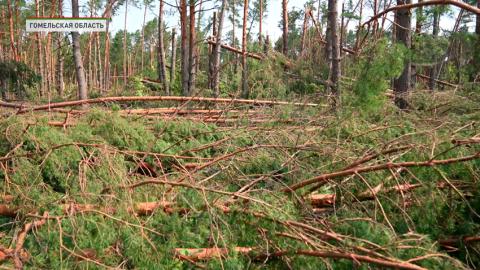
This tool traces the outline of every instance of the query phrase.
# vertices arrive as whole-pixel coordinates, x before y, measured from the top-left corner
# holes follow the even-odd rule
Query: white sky
[[[265,14],[263,30],[265,35],[269,34],[273,41],[277,39],[283,34],[278,26],[282,13],[281,4],[282,0],[268,0],[268,7]],[[132,32],[141,29],[143,21],[143,6],[139,8],[129,4],[127,18],[127,31]],[[175,0],[165,0],[166,22],[168,32],[172,27],[179,28],[179,18],[177,9],[170,6],[166,3],[175,4]],[[125,5],[121,6],[112,20],[111,31],[115,32],[124,28]],[[441,28],[445,30],[452,30],[456,15],[459,9],[452,6],[453,14],[451,17],[443,16],[441,22]],[[210,9],[203,13],[203,23],[204,25],[208,22],[206,20],[211,18],[213,12],[212,8],[214,0],[204,0],[205,3],[202,9]],[[158,16],[158,0],[154,0],[154,7],[147,11],[146,22]],[[290,0],[288,3],[288,9],[290,10],[294,8],[302,10],[306,0]],[[71,9],[69,0],[65,0],[64,12],[65,16],[69,16]],[[231,25],[227,19],[225,23],[224,33],[231,30]],[[87,6],[88,0],[80,0],[81,9]],[[366,21],[371,16],[371,12],[367,12],[364,16],[363,21]],[[357,23],[352,21],[349,28],[356,27]],[[389,19],[393,21],[393,13],[389,13]],[[258,28],[254,27],[251,31],[256,32]],[[339,10],[343,1],[339,0]],[[412,24],[413,28],[415,20],[413,15]],[[474,27],[474,22],[468,25]],[[370,5],[368,0],[363,1]],[[249,0],[250,4],[252,4],[252,0]],[[357,2],[354,0],[354,6]],[[389,25],[388,20],[386,26]],[[244,12],[240,11],[241,15]]]
[[[263,24],[264,34],[269,34],[274,40],[282,35],[280,27],[278,29],[278,23],[281,19],[282,12],[281,5],[282,0],[269,0]],[[138,29],[141,29],[143,21],[143,7],[137,8],[129,5],[129,8],[127,16],[127,27],[128,31],[134,31]],[[165,4],[167,29],[171,29],[173,27],[179,28],[179,18],[177,10]],[[122,5],[117,15],[113,17],[112,24],[112,31],[122,30],[124,27],[124,21],[125,7]],[[290,0],[288,4],[289,10],[293,8],[303,9],[303,5],[307,1],[303,0]],[[147,21],[148,21],[158,16],[158,1],[155,1],[155,7],[151,10],[147,10]],[[211,18],[213,11],[211,10],[203,13],[202,17],[204,25],[207,23],[206,20]],[[201,9],[212,9],[212,1],[203,1],[207,2]],[[224,33],[231,30],[231,24],[226,20],[225,23]],[[175,0],[166,0],[166,3],[175,3]],[[243,14],[243,10],[240,10],[240,14]],[[252,0],[249,0],[250,4],[252,4]]]

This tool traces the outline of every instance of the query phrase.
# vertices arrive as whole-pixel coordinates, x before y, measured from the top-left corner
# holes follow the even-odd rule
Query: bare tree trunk
[[[167,79],[167,75],[165,59],[165,55],[164,34],[164,26],[163,28],[164,23],[163,18],[164,12],[163,7],[164,9],[164,1],[160,0],[159,8],[158,31],[158,56],[157,54],[158,60],[158,78],[160,82],[161,82],[166,95],[170,95],[169,85]]]
[[[259,19],[259,42],[260,46],[262,44],[263,24],[263,2],[264,4],[263,0],[260,0],[260,4]]]
[[[340,91],[339,87],[340,71],[340,42],[337,29],[338,20],[338,16],[337,7],[338,3],[337,0],[328,0],[328,28],[330,29],[328,39],[331,46],[331,51],[330,68],[329,77],[331,94],[333,95],[333,106],[336,107],[340,105]]]
[[[222,35],[225,12],[228,3],[227,0],[222,0],[222,6],[220,12],[219,18],[218,29],[216,35],[216,44],[214,45],[211,64],[213,65],[212,74],[212,89],[214,97],[218,97],[220,92],[219,85],[220,60],[221,44]]]
[[[310,9],[308,8],[306,8],[305,11],[303,24],[302,29],[301,44],[300,49],[301,47],[300,56],[302,56],[304,55],[305,47],[305,42],[307,29],[308,19],[308,15],[310,11]]]
[[[103,75],[102,57],[101,53],[100,36],[99,32],[98,34],[97,32],[96,37],[97,56],[97,73],[96,73],[98,77],[98,84],[100,91],[100,93],[103,93],[104,86],[103,83],[104,82]]]
[[[141,70],[143,73],[144,69],[144,56],[145,32],[145,24],[146,20],[147,8],[148,4],[147,3],[143,3],[145,4],[144,9],[143,21],[141,35],[141,47],[140,45],[141,51]],[[163,3],[163,0],[160,0],[160,5],[164,4]]]
[[[358,49],[359,44],[360,40],[360,33],[362,28],[361,26],[363,15],[363,4],[364,4],[363,0],[360,0],[360,8],[359,13],[358,24],[356,36],[355,46],[354,50],[357,51]]]
[[[5,31],[4,27],[1,27],[5,25],[4,18],[5,18],[4,9],[3,7],[0,7],[0,40],[3,40],[3,34]],[[3,42],[0,42],[0,61],[4,61],[4,59],[6,59],[5,53],[5,49],[3,47]]]
[[[475,74],[479,74],[480,72],[480,14],[477,14],[476,17],[476,26],[475,30],[476,36],[476,46],[474,58],[475,68],[474,72]],[[480,0],[477,0],[477,7],[480,8]],[[475,77],[474,80],[476,79]]]
[[[340,46],[342,47],[344,46],[345,36],[345,23],[344,19],[345,19],[344,15],[345,11],[344,2],[342,4],[341,15],[340,32]],[[340,56],[343,56],[344,54],[344,53],[341,49],[340,51]]]
[[[233,2],[232,6],[234,10],[233,9],[232,16],[232,47],[236,47],[236,19],[235,14],[236,4],[236,0],[233,0]],[[238,58],[237,54],[234,54],[233,57],[233,72],[236,76],[238,69]]]
[[[244,0],[244,5],[243,22],[242,29],[243,27],[242,36],[242,97],[244,98],[248,98],[249,96],[248,76],[247,65],[247,33],[246,29],[248,12],[248,0]]]
[[[22,35],[21,37],[22,28],[20,25],[20,14],[21,10],[20,5],[20,0],[15,0],[15,14],[16,12],[15,18],[15,22],[17,31],[16,48],[18,56],[18,61],[24,61],[22,58],[22,51],[23,53],[22,46]]]
[[[87,99],[87,88],[85,75],[85,71],[83,66],[82,59],[80,43],[80,36],[78,32],[72,32],[73,48],[73,52],[76,75],[78,87],[78,92],[79,100],[83,100]],[[79,9],[78,0],[72,0],[72,17],[79,17]],[[81,106],[85,109],[88,105],[86,104]]]
[[[209,54],[209,63],[208,82],[208,87],[213,90],[213,83],[214,63],[214,51],[215,45],[208,44]],[[212,38],[213,38],[215,42],[219,42],[217,39],[217,12],[213,12],[212,25]]]
[[[181,72],[182,78],[182,93],[185,97],[190,95],[189,88],[189,57],[187,40],[188,36],[187,14],[187,7],[186,0],[180,0],[180,10],[181,32],[181,55],[182,61],[181,65],[182,73]]]
[[[125,0],[125,8],[124,23],[124,27],[123,50],[123,76],[124,88],[128,87],[127,86],[127,80],[128,74],[127,66],[128,62],[127,57],[127,24],[128,4],[128,0]]]
[[[415,35],[420,35],[421,33],[423,22],[423,6],[421,6],[416,9],[416,20],[415,31]],[[420,68],[415,65],[411,65],[411,87],[415,87],[417,80],[416,76]],[[414,50],[414,43],[412,43],[412,50]],[[423,2],[423,0],[418,0],[418,4],[419,3]]]
[[[195,17],[195,0],[190,0],[190,13],[189,20],[190,24],[189,29],[189,65],[189,80],[188,84],[189,88],[189,93],[192,94],[195,90],[196,68],[196,63],[197,59],[196,54],[196,40]]]
[[[201,31],[200,26],[201,28],[201,20],[203,12],[202,8],[203,2],[203,0],[199,0],[200,2],[198,6],[198,13],[196,27],[196,33],[200,33]],[[200,48],[199,46],[195,46],[195,56],[194,54],[195,60],[195,75],[198,71],[199,73],[200,65]],[[194,2],[195,2],[195,0],[191,0]]]
[[[14,36],[15,32],[14,26],[13,13],[12,9],[11,0],[7,0],[8,14],[9,23],[10,43],[12,58],[13,60],[18,61],[19,61],[18,53],[17,49],[15,45],[15,40]]]
[[[283,24],[283,53],[286,57],[288,54],[288,17],[287,0],[282,0],[282,6]]]
[[[411,20],[410,9],[401,9],[396,11],[395,15],[396,29],[396,42],[403,44],[408,48],[412,47],[411,46],[411,40],[410,36]],[[404,69],[400,77],[394,80],[394,84],[395,104],[401,109],[405,109],[409,106],[404,97],[407,92],[408,92],[410,85],[411,69],[411,65],[410,61],[406,61]],[[411,0],[397,0],[397,5],[411,4]]]
[[[175,28],[172,29],[171,40],[171,58],[170,67],[171,65],[170,72],[170,87],[171,89],[174,85],[176,77],[176,48],[177,50],[176,41],[176,32]]]
[[[431,90],[435,90],[436,81],[438,78],[438,64],[435,62],[433,62],[431,68],[429,83],[429,89]],[[437,39],[439,32],[440,24],[439,26],[440,20],[440,13],[438,9],[434,9],[433,18],[433,32],[432,34],[434,39]]]
[[[57,61],[56,76],[56,80],[57,92],[60,97],[63,97],[64,93],[64,79],[63,75],[64,71],[64,67],[63,44],[63,33],[58,33],[57,38]],[[63,15],[63,0],[59,0],[58,5],[58,13],[61,18]]]
[[[35,32],[35,38],[37,45],[38,62],[39,72],[41,76],[40,91],[40,96],[44,96],[46,91],[46,80],[44,68],[44,61],[41,38],[41,34],[37,32],[36,34]],[[39,9],[39,1],[35,0],[35,13],[38,18],[40,16]]]

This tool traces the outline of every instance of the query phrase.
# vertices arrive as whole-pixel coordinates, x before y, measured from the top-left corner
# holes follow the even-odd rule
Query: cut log
[[[224,248],[174,248],[174,254],[176,258],[193,261],[207,260],[212,259],[224,257],[228,255],[230,249]],[[232,251],[246,255],[254,250],[254,248],[246,247],[235,247]]]

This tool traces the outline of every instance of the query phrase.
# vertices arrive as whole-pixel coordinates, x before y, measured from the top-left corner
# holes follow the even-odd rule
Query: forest
[[[303,0],[68,0],[0,0],[0,269],[436,269],[480,269],[480,0]],[[95,19],[105,20],[106,31],[28,31],[28,20]]]

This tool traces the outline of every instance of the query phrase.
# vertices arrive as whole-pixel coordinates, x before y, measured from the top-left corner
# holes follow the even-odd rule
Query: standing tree
[[[181,36],[181,57],[182,61],[181,64],[182,90],[182,94],[185,96],[189,96],[190,93],[189,88],[189,73],[188,42],[187,44],[188,38],[187,12],[187,5],[186,0],[180,0],[180,14]]]
[[[248,80],[247,65],[247,30],[246,30],[248,11],[248,0],[244,0],[243,24],[242,27],[242,84],[241,82],[242,88],[242,97],[244,98],[248,98],[249,96]]]
[[[176,77],[176,48],[177,50],[176,42],[176,29],[174,28],[172,29],[171,40],[171,51],[170,66],[171,64],[170,73],[170,90],[174,85]]]
[[[328,55],[330,56],[329,63],[330,68],[329,77],[330,87],[330,91],[333,96],[333,105],[334,107],[338,106],[340,101],[340,97],[339,80],[341,75],[340,64],[340,41],[337,29],[338,21],[337,0],[328,0],[328,23],[327,50],[329,51]]]
[[[220,60],[221,42],[225,12],[228,3],[227,0],[222,0],[222,4],[219,16],[218,28],[216,34],[215,40],[216,42],[213,48],[212,55],[212,61],[210,61],[211,67],[211,89],[215,98],[219,96],[219,82]]]
[[[57,92],[60,97],[63,97],[64,93],[64,67],[63,44],[63,37],[64,39],[63,33],[58,33],[57,38],[57,57],[56,78]],[[59,0],[58,3],[58,13],[60,17],[63,15],[63,0]]]
[[[286,57],[288,54],[288,17],[287,0],[282,0],[282,6],[283,24],[283,53]]]
[[[433,29],[432,34],[434,39],[437,39],[439,34],[440,28],[440,20],[441,12],[440,7],[434,7],[433,10]],[[429,84],[429,88],[430,90],[434,90],[435,88],[436,80],[438,76],[438,63],[434,62],[431,67]]]
[[[169,86],[166,73],[167,73],[166,69],[165,56],[164,33],[164,23],[163,16],[164,1],[160,0],[159,7],[158,30],[158,56],[157,54],[158,60],[158,80],[161,82],[166,95],[170,95]],[[143,52],[143,47],[142,50]]]
[[[196,0],[190,0],[189,29],[189,55],[188,62],[189,60],[188,68],[189,72],[188,83],[188,89],[189,95],[192,94],[195,88],[196,70],[196,63],[197,59],[196,54],[196,41],[195,12]]]
[[[128,72],[127,69],[127,55],[128,57],[127,48],[127,24],[128,4],[128,0],[125,0],[125,8],[124,23],[123,50],[123,78],[124,86],[126,89],[127,83]]]
[[[476,41],[474,53],[474,58],[473,65],[474,70],[472,78],[475,82],[477,77],[479,73],[480,75],[480,14],[476,14],[476,26],[475,31]],[[480,0],[477,0],[477,7],[480,8]]]
[[[78,32],[72,32],[73,49],[73,53],[75,68],[78,87],[78,92],[79,100],[87,100],[87,88],[85,75],[85,71],[83,66],[81,50],[80,43],[80,36]],[[79,17],[79,7],[78,0],[72,0],[72,17]],[[88,105],[84,104],[83,106],[84,108]]]
[[[395,31],[396,35],[395,36],[396,42],[403,44],[405,47],[410,48],[411,46],[410,30],[411,26],[411,14],[410,9],[406,8],[396,10],[395,15]],[[411,68],[411,64],[409,60],[406,60],[405,66],[403,71],[400,77],[394,80],[394,84],[395,104],[401,109],[406,109],[408,106],[408,104],[404,98],[404,96],[408,91],[410,86]],[[410,4],[412,0],[397,0],[397,5],[401,5]]]

